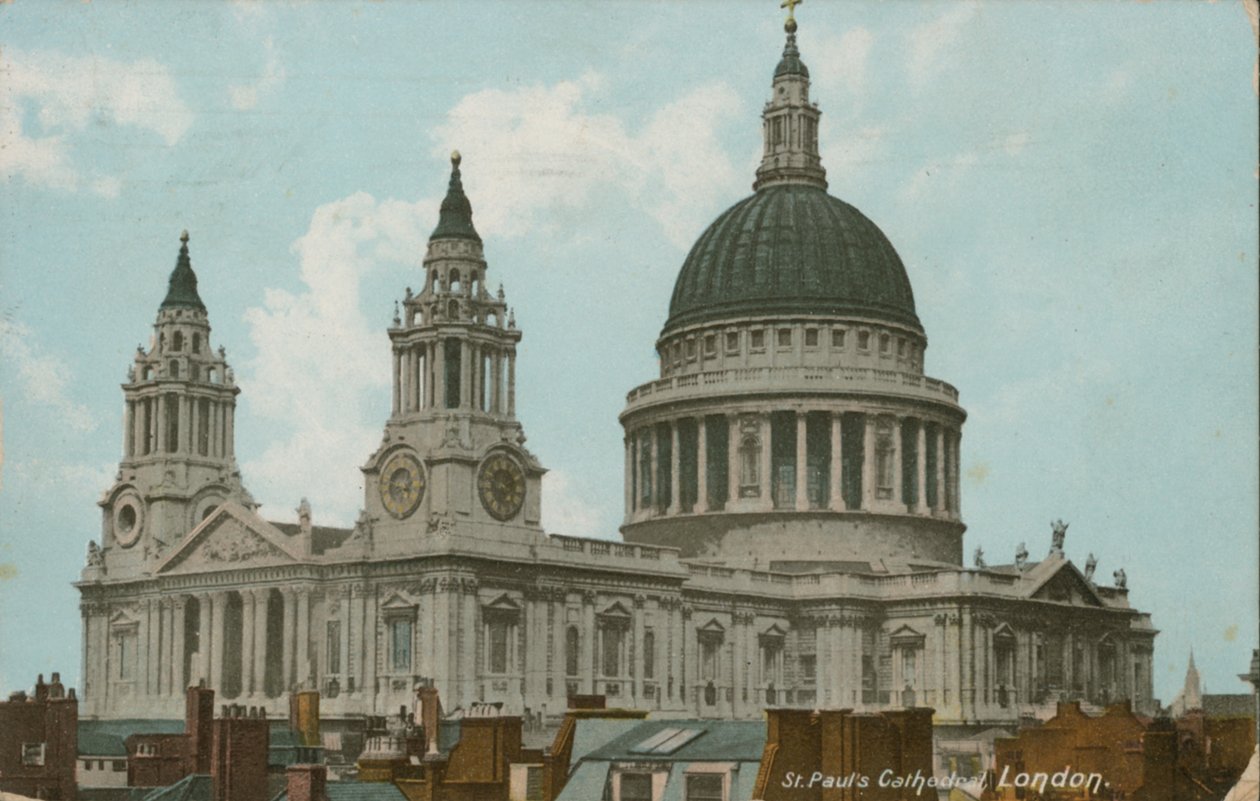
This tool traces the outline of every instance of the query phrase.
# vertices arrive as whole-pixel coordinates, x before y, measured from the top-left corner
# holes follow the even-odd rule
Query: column
[[[917,489],[914,512],[921,515],[929,514],[929,509],[927,504],[926,447],[926,436],[925,423],[924,419],[919,419],[917,428],[916,451],[916,473]]]
[[[671,493],[668,514],[677,515],[681,508],[681,474],[680,420],[675,420],[670,423],[671,441],[671,480],[670,489]]]
[[[907,508],[904,502],[903,471],[904,448],[902,426],[903,418],[897,417],[893,419],[892,434],[893,438],[892,453],[892,461],[893,485],[891,502],[899,511]]]
[[[211,594],[211,624],[210,665],[210,687],[222,695],[222,681],[224,664],[225,622],[225,615],[227,603],[227,592],[219,591]]]
[[[150,646],[153,635],[152,612],[153,599],[146,599],[141,603],[139,627],[137,635],[137,650],[135,661],[135,691],[137,695],[144,696],[148,694],[148,684],[151,676],[154,672],[151,668],[150,656],[154,649]]]
[[[667,674],[662,676],[660,680],[668,693],[671,708],[676,708],[680,705],[681,691],[684,685],[683,662],[684,635],[679,603],[675,600],[668,605],[669,647],[669,666]]]
[[[869,413],[863,414],[864,428],[863,456],[862,465],[862,509],[869,511],[874,507],[875,499],[875,451],[876,435],[875,428],[876,424],[874,415]]]
[[[511,351],[508,355],[508,382],[507,393],[508,403],[507,414],[510,418],[515,416],[515,352]]]
[[[252,629],[253,640],[252,657],[252,692],[260,697],[266,694],[266,670],[268,641],[267,636],[267,627],[270,593],[269,589],[256,589],[249,592],[252,599],[253,624]]]
[[[490,411],[494,414],[501,414],[500,401],[500,379],[501,361],[499,351],[496,349],[487,354],[490,361],[490,382],[487,388]]]
[[[705,417],[700,416],[696,418],[697,429],[696,450],[697,477],[696,500],[693,511],[697,513],[703,513],[708,511],[707,448],[707,429]]]
[[[173,623],[170,668],[171,670],[167,693],[178,698],[183,694],[187,684],[185,673],[184,655],[186,647],[186,632],[185,623],[186,599],[181,596],[172,600],[170,607],[170,615]]]
[[[842,414],[837,412],[832,414],[830,418],[830,443],[831,447],[829,483],[829,503],[831,511],[845,511],[847,507],[843,497],[842,468],[843,463],[842,436]]]
[[[172,659],[171,642],[173,634],[173,619],[171,614],[172,598],[162,598],[155,601],[159,632],[156,661],[156,674],[151,682],[150,693],[160,697],[169,696],[171,681],[173,660]]]
[[[352,655],[351,647],[353,640],[351,628],[361,616],[362,599],[355,586],[345,586],[339,611],[340,627],[340,641],[338,645],[341,657],[339,666],[340,674],[339,684],[342,692],[348,692],[350,688],[351,678],[356,675],[356,657]],[[431,648],[426,650],[426,656],[431,653]],[[327,647],[325,647],[324,658],[326,659]]]
[[[593,591],[584,592],[582,609],[583,623],[580,639],[580,656],[579,675],[583,692],[589,694],[594,693],[594,644],[597,633],[595,628],[594,611],[594,605],[595,599]]]
[[[196,675],[191,677],[193,684],[203,680],[208,683],[210,678],[211,638],[211,600],[209,594],[203,593],[198,596],[199,608],[198,635],[198,643]]]
[[[283,613],[282,654],[282,663],[280,685],[280,693],[285,694],[291,691],[295,682],[294,658],[294,627],[296,608],[295,594],[293,589],[282,589]]]
[[[960,625],[960,646],[959,650],[961,697],[961,715],[964,720],[972,720],[975,716],[975,700],[976,688],[974,670],[974,633],[972,611],[969,607],[963,607]]]
[[[464,589],[461,625],[464,632],[462,639],[463,650],[459,675],[463,677],[463,703],[466,709],[470,703],[476,700],[475,684],[480,671],[476,659],[476,644],[482,628],[477,613],[477,593],[475,585],[465,584]]]
[[[460,408],[471,409],[474,405],[472,401],[472,354],[470,344],[465,340],[460,340],[460,347],[461,360],[460,365]]]
[[[312,676],[309,654],[309,638],[310,604],[309,589],[304,587],[297,591],[296,650],[296,680],[299,686],[311,690],[308,683]]]
[[[692,610],[685,606],[682,610],[682,625],[683,629],[682,644],[682,656],[683,662],[682,669],[678,675],[680,689],[685,688],[686,692],[685,703],[698,713],[701,708],[700,687],[700,674],[697,656],[697,643]]]
[[[147,433],[148,416],[144,412],[144,405],[147,401],[137,400],[130,403],[133,412],[132,426],[129,430],[133,437],[132,452],[136,457],[144,455],[144,444]]]
[[[255,615],[255,603],[254,592],[247,590],[242,590],[240,594],[242,605],[241,628],[240,682],[240,697],[246,697],[251,694],[253,685],[254,650],[256,639],[254,635]]]
[[[434,357],[431,375],[432,375],[434,387],[433,404],[438,409],[446,409],[446,376],[445,361],[446,349],[444,340],[435,340],[432,344],[432,350]]]
[[[399,415],[403,410],[401,405],[402,391],[402,380],[401,376],[402,362],[399,351],[395,349],[392,355],[392,415]]]
[[[636,484],[634,450],[633,444],[638,433],[632,430],[628,432],[623,441],[625,452],[624,492],[625,516],[627,521],[632,520],[635,506],[635,495],[634,488]]]
[[[177,422],[178,428],[176,440],[176,451],[182,453],[186,453],[191,451],[191,440],[189,436],[189,409],[188,398],[180,396],[177,401]],[[186,449],[183,443],[188,443],[189,447]]]
[[[646,664],[644,657],[644,603],[642,598],[635,598],[633,616],[633,655],[630,670],[633,676],[633,700],[637,708],[646,708],[644,704],[644,668]]]
[[[945,453],[944,440],[944,426],[938,426],[933,441],[932,446],[936,453],[935,474],[932,478],[936,486],[936,505],[933,511],[939,513],[948,508],[948,502],[945,495],[945,472],[944,457]]]
[[[154,421],[154,442],[153,453],[165,453],[171,449],[167,441],[166,412],[165,394],[158,394],[153,397],[153,403],[155,408]]]
[[[377,639],[378,625],[376,613],[376,594],[370,586],[364,586],[364,613],[361,645],[358,653],[364,663],[360,679],[363,692],[370,697],[374,698],[378,668],[377,663]],[[369,708],[376,709],[374,699]]]
[[[774,508],[774,499],[772,495],[772,482],[771,478],[772,466],[772,434],[771,419],[769,413],[764,413],[759,416],[759,425],[761,437],[760,463],[759,470],[761,509],[768,511]]]
[[[125,419],[123,433],[123,454],[124,458],[132,457],[134,451],[135,436],[134,427],[134,403],[128,400],[125,404]]]
[[[659,431],[654,424],[648,427],[649,434],[648,441],[650,446],[651,484],[649,496],[649,514],[655,515],[662,495],[660,488],[659,450]]]
[[[952,463],[951,492],[951,507],[955,518],[961,517],[959,488],[960,472],[960,444],[961,432],[956,430],[950,433],[953,444],[951,450]]]
[[[831,658],[829,660],[831,695],[833,707],[843,707],[845,703],[845,692],[849,679],[845,664],[844,643],[844,631],[843,626],[845,621],[843,616],[833,616],[830,621],[829,637]]]
[[[740,448],[740,433],[739,418],[734,414],[726,416],[728,427],[728,457],[727,461],[728,473],[728,497],[726,509],[730,511],[734,509],[739,500],[741,459]]]
[[[229,404],[225,406],[226,425],[225,430],[225,456],[231,458],[234,454],[234,405]]]
[[[552,588],[550,596],[552,660],[551,670],[552,682],[552,697],[559,699],[562,705],[555,712],[562,712],[567,705],[566,646],[565,593],[561,588]]]
[[[796,453],[795,476],[795,508],[799,511],[807,510],[809,506],[808,485],[808,453],[807,430],[807,416],[804,410],[796,410]]]
[[[733,719],[739,717],[743,707],[743,692],[745,688],[745,653],[744,640],[746,633],[744,625],[740,622],[743,616],[738,612],[733,612],[731,616],[731,644],[730,703],[730,715]],[[718,681],[719,693],[723,682]],[[719,706],[722,700],[719,696]]]
[[[455,701],[454,686],[455,677],[452,667],[454,657],[451,645],[455,632],[451,624],[451,597],[458,589],[450,578],[442,578],[435,585],[435,589],[432,627],[435,635],[433,660],[435,665],[434,674],[435,685],[442,696]],[[388,660],[382,668],[388,670]]]

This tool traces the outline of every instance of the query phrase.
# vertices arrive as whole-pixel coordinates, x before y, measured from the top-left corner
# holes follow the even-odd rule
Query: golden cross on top
[[[795,7],[803,3],[805,0],[782,0],[780,7],[788,9],[789,14],[788,21],[794,21],[794,13]]]

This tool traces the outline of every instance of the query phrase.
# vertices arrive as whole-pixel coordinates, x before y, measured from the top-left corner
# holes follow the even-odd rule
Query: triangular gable
[[[519,614],[521,607],[509,594],[501,594],[488,604],[483,605],[484,612],[489,613]]]
[[[701,633],[720,634],[725,634],[725,629],[716,618],[713,618],[703,626],[698,628],[697,631]]]
[[[782,638],[786,636],[786,631],[779,627],[776,622],[760,634],[761,637],[766,638]]]
[[[109,622],[111,628],[120,628],[139,625],[139,619],[125,610],[120,609],[111,616]]]
[[[404,609],[411,610],[417,606],[416,602],[408,598],[399,592],[395,591],[386,600],[381,603],[380,608],[384,611]]]
[[[1095,589],[1074,564],[1065,560],[1047,560],[1040,563],[1027,577],[1032,580],[1025,592],[1026,597],[1080,606],[1095,606],[1100,607],[1105,605]]]
[[[304,560],[281,531],[249,510],[231,501],[225,501],[184,537],[171,554],[158,566],[157,573],[193,573],[290,564]]]
[[[1016,635],[1012,627],[1007,622],[1002,622],[993,630],[992,635],[995,638],[1004,638],[1013,639]]]
[[[890,634],[890,638],[891,644],[895,647],[903,647],[907,646],[920,647],[925,643],[925,635],[919,632],[908,625],[903,625]]]
[[[630,619],[631,615],[630,611],[620,602],[615,602],[598,614],[602,617],[606,617]]]

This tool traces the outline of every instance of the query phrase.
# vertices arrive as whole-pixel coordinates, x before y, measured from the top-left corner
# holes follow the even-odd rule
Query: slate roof
[[[686,762],[709,761],[728,761],[759,762],[763,754],[766,737],[766,723],[762,720],[674,720],[663,719],[645,721],[587,754],[586,761],[607,761],[624,760]],[[698,729],[702,733],[670,753],[636,753],[633,748],[664,729]]]
[[[327,801],[407,801],[407,798],[397,786],[390,782],[329,781],[325,786]],[[288,797],[286,790],[273,797],[272,801],[287,801]]]
[[[1256,712],[1254,696],[1248,694],[1204,694],[1202,698],[1203,710],[1206,717],[1211,718],[1233,718],[1238,717],[1253,718]]]
[[[353,529],[321,526],[312,526],[311,539],[312,551],[313,555],[319,555],[329,550],[339,547],[353,533]],[[300,531],[300,524],[268,521],[273,526],[289,537],[296,536]]]
[[[179,781],[169,786],[155,789],[145,796],[143,801],[212,801],[213,790],[211,777],[207,774],[190,774]]]
[[[79,720],[78,725],[78,747],[77,752],[79,756],[126,756],[125,739],[134,734],[180,734],[185,732],[185,723],[181,720],[151,719],[119,719],[115,720]]]
[[[181,245],[176,266],[170,275],[167,294],[160,306],[161,309],[180,307],[206,310],[197,290],[197,278],[191,267],[188,246],[188,235],[186,230],[181,237]]]

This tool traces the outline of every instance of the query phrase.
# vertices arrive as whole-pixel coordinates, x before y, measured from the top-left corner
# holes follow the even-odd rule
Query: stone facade
[[[149,350],[139,351],[123,388],[127,409],[124,453],[115,485],[102,497],[102,538],[91,546],[81,582],[85,717],[179,717],[186,687],[204,681],[224,699],[283,715],[288,691],[319,688],[328,718],[381,714],[411,703],[418,683],[436,686],[448,710],[494,701],[531,721],[558,721],[573,694],[602,694],[611,705],[665,710],[696,717],[757,717],[764,707],[935,708],[937,723],[992,725],[1047,711],[1066,698],[1101,704],[1123,699],[1150,713],[1153,630],[1148,616],[1130,607],[1122,575],[1108,588],[1065,558],[1061,525],[1044,559],[963,567],[959,447],[964,414],[955,388],[924,373],[926,345],[900,261],[872,222],[826,194],[807,75],[791,34],[765,113],[766,152],[755,190],[782,207],[836,209],[835,231],[766,222],[782,238],[818,234],[870,299],[814,301],[806,274],[799,297],[765,297],[765,314],[748,313],[757,298],[742,298],[725,317],[708,304],[673,316],[658,342],[662,377],[632,390],[621,419],[627,433],[623,541],[548,535],[540,528],[542,467],[529,450],[515,411],[516,346],[521,337],[501,287],[494,293],[455,154],[447,197],[424,259],[423,289],[406,293],[388,334],[394,358],[392,404],[380,446],[366,460],[364,510],[353,528],[317,527],[304,500],[296,524],[262,520],[235,467],[233,422],[236,388],[222,348],[214,352],[185,237]]]

